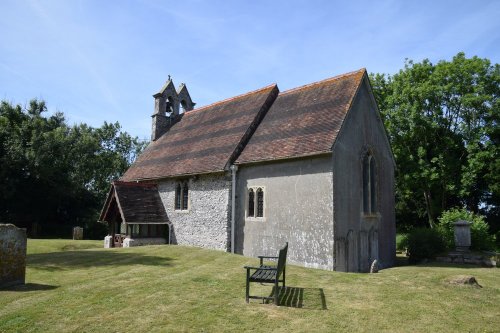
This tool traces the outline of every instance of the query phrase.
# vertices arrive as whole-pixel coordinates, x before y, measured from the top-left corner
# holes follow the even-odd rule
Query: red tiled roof
[[[123,176],[121,180],[128,181],[146,179],[154,179],[175,176],[223,171],[234,159],[244,146],[251,134],[278,94],[278,87],[274,84],[267,87],[184,113],[181,119],[156,141],[152,142]]]
[[[332,146],[338,133],[349,110],[354,97],[365,73],[365,68],[357,71],[334,77],[329,79],[293,89],[280,93],[237,160],[237,164],[299,157],[331,152]]]

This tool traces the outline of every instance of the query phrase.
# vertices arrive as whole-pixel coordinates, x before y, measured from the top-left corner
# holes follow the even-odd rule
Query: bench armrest
[[[263,266],[263,260],[266,259],[277,259],[280,257],[272,256],[258,256],[258,257],[260,260],[260,266]]]

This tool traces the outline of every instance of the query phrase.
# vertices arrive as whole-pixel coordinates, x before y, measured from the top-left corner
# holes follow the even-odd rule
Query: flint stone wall
[[[14,225],[10,224],[0,224],[0,288],[13,285],[25,283],[26,261],[26,255],[27,241],[26,230],[18,228]]]
[[[229,175],[221,173],[222,174],[214,174],[202,175],[188,180],[189,191],[188,206],[188,210],[175,210],[175,188],[179,181],[185,181],[185,179],[178,180],[174,179],[168,179],[159,183],[158,186],[159,193],[172,226],[171,240],[173,244],[194,246],[212,249],[227,251],[230,247],[230,210],[231,180]]]

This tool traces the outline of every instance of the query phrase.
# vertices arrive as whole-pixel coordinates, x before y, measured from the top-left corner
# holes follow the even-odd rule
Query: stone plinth
[[[456,251],[463,252],[468,252],[471,245],[470,223],[464,220],[460,220],[454,223],[454,238]]]
[[[131,247],[147,245],[160,245],[165,244],[167,243],[165,238],[133,238],[126,237],[123,242],[123,247]]]
[[[73,230],[73,240],[82,240],[83,238],[83,228],[81,227],[74,227]]]
[[[26,255],[27,241],[26,230],[18,228],[14,225],[10,224],[0,224],[0,288],[18,284],[25,284],[26,260]]]

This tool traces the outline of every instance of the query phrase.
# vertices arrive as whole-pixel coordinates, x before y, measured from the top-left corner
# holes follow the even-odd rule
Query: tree
[[[0,215],[0,220],[29,228],[34,222],[47,228],[51,225],[62,226],[82,225],[96,220],[101,205],[109,188],[109,182],[119,177],[129,166],[145,145],[121,130],[119,123],[110,124],[105,123],[99,128],[93,128],[84,124],[68,126],[62,113],[56,113],[48,118],[44,116],[47,109],[43,101],[32,100],[27,108],[1,101],[0,108]]]
[[[404,223],[420,224],[425,221],[433,228],[442,211],[459,205],[477,213],[482,209],[488,216],[498,212],[500,192],[500,159],[498,123],[500,111],[500,64],[492,65],[489,60],[476,57],[466,58],[464,53],[459,53],[450,61],[443,61],[433,64],[427,59],[418,64],[408,59],[403,69],[394,75],[370,74],[373,90],[387,129],[397,163],[396,184],[398,220]]]

